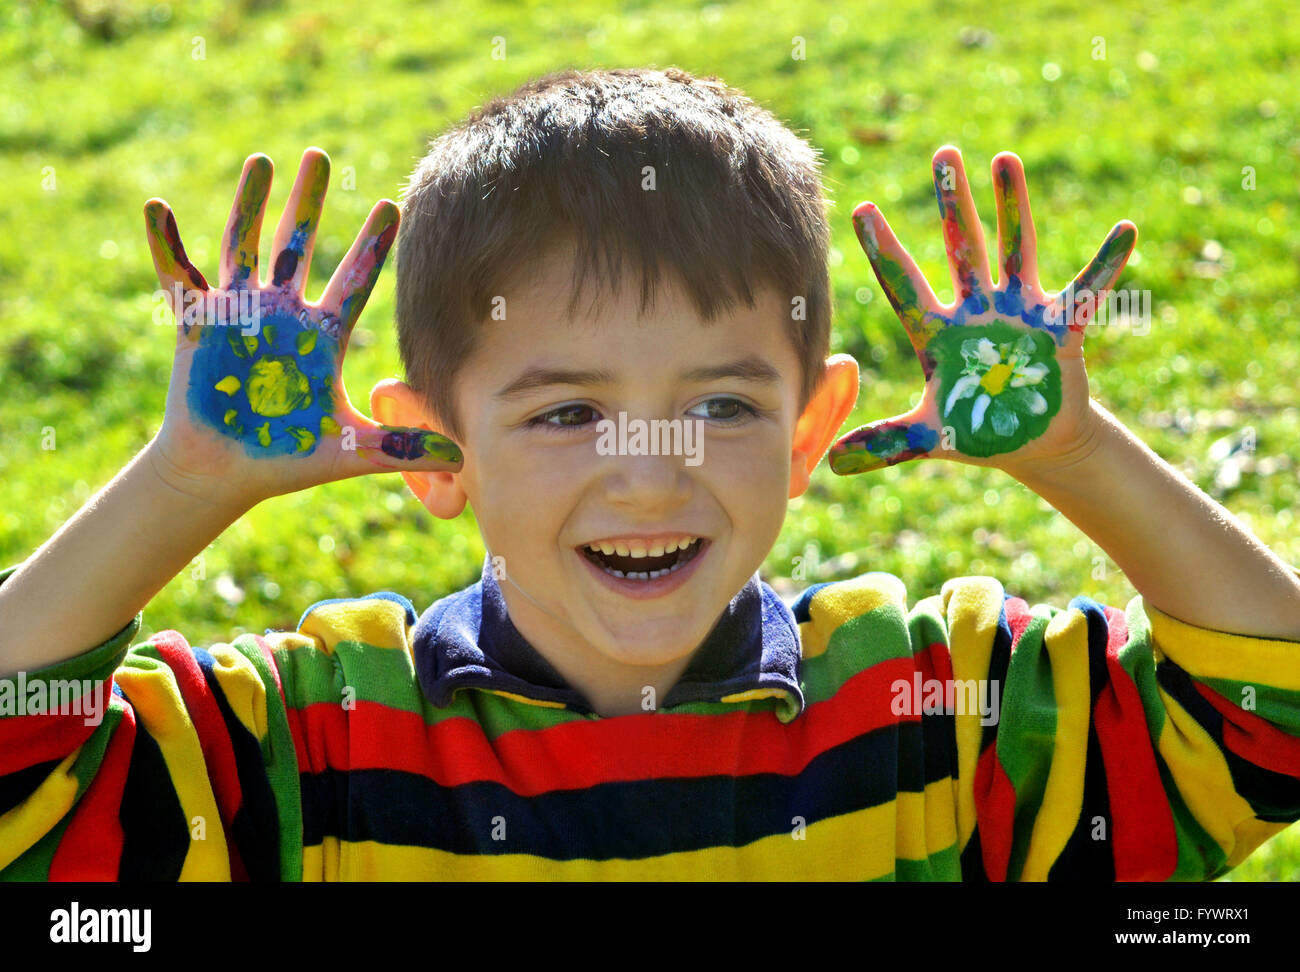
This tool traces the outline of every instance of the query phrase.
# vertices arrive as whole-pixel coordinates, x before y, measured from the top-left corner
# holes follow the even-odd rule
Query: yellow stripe
[[[75,804],[79,782],[71,770],[81,752],[80,746],[49,772],[43,782],[24,800],[0,816],[0,870],[6,867],[29,849],[55,827]]]
[[[173,672],[160,660],[132,651],[115,674],[116,680],[131,701],[141,726],[147,729],[159,746],[188,827],[193,828],[195,817],[203,817],[205,840],[191,840],[180,875],[182,881],[230,880],[229,858],[220,816],[206,771],[206,765],[195,728],[185,707]]]
[[[895,834],[895,857],[915,861],[924,861],[929,855],[926,830],[926,816],[927,794],[900,790],[896,795],[897,812]]]
[[[265,686],[252,663],[234,647],[228,644],[213,645],[209,650],[217,663],[213,667],[214,674],[233,711],[243,726],[259,741],[265,739],[267,724]]]
[[[880,572],[871,572],[855,578],[835,583],[816,592],[808,604],[810,621],[800,623],[801,653],[804,658],[812,658],[824,653],[834,632],[843,624],[887,604],[897,604],[905,613],[906,605],[906,590],[901,580],[891,574]]]
[[[322,846],[304,846],[304,874],[314,880],[491,880],[514,881],[565,880],[639,881],[718,880],[804,880],[857,881],[885,877],[894,870],[894,807],[891,803],[807,825],[803,839],[794,839],[791,833],[771,835],[739,848],[725,847],[686,851],[644,859],[578,860],[558,861],[526,854],[465,855],[425,848],[325,838]]]
[[[337,603],[320,605],[309,612],[298,628],[298,632],[309,637],[319,638],[326,653],[332,653],[340,641],[358,641],[377,648],[395,650],[406,650],[408,642],[408,630],[404,606],[383,598],[351,599]]]
[[[1262,821],[1253,818],[1238,824],[1235,830],[1236,842],[1233,852],[1229,857],[1227,863],[1229,867],[1236,867],[1264,843],[1291,825],[1287,822],[1275,823]]]
[[[927,784],[924,801],[925,833],[927,856],[932,856],[956,844],[957,837],[953,782],[950,776]]]
[[[1157,689],[1168,716],[1158,742],[1158,750],[1164,759],[1186,805],[1201,826],[1231,859],[1239,853],[1238,839],[1256,836],[1258,829],[1251,806],[1235,791],[1224,754],[1213,739],[1176,700],[1157,685]]]
[[[542,700],[532,699],[518,694],[496,689],[475,689],[498,695],[511,700],[523,703],[530,704],[545,708],[562,709],[566,707],[564,703],[551,700]],[[453,691],[453,696],[458,693],[467,689],[463,687]]]
[[[1003,586],[994,578],[983,577],[951,578],[941,589],[949,634],[949,648],[954,680],[987,679],[994,638],[1002,605]],[[958,778],[950,784],[956,789],[958,849],[964,849],[974,829],[975,819],[973,783],[983,728],[978,710],[955,713],[954,719],[958,758]]]
[[[1194,677],[1200,679],[1221,679],[1300,692],[1300,653],[1295,642],[1258,638],[1210,630],[1188,624],[1172,617],[1143,601],[1142,605],[1149,620],[1154,643],[1163,654]]]
[[[1076,608],[1055,614],[1043,635],[1051,666],[1056,720],[1052,758],[1042,800],[1033,822],[1030,842],[1020,881],[1045,881],[1051,867],[1065,847],[1077,824],[1083,801],[1090,708],[1087,617]]]

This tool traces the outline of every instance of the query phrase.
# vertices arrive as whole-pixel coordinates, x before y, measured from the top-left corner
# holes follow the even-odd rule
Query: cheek
[[[574,498],[580,486],[580,471],[573,464],[515,454],[503,449],[488,457],[484,464],[475,470],[475,488],[482,505],[474,510],[480,517],[480,528],[498,527],[495,531],[501,541],[512,544],[523,542],[536,543],[540,537],[553,542],[556,531],[565,521],[574,505]],[[488,525],[479,511],[486,511],[493,522]]]
[[[706,450],[703,466],[709,490],[733,511],[733,517],[740,516],[755,526],[783,521],[789,492],[790,458],[789,447],[774,436],[762,442],[709,444],[713,447],[711,456]]]

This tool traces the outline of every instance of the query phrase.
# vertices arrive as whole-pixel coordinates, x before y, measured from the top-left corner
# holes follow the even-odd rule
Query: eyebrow
[[[507,401],[521,397],[539,388],[557,385],[590,386],[611,383],[617,379],[614,373],[606,369],[590,369],[584,370],[545,368],[528,368],[494,394],[494,399]],[[769,384],[780,380],[780,372],[765,360],[753,355],[716,365],[697,367],[681,373],[680,379],[687,382],[701,382],[729,378]]]

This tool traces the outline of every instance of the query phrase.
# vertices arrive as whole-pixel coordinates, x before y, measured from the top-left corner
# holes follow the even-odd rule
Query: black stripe
[[[557,860],[637,858],[718,846],[740,846],[772,834],[792,834],[800,817],[807,824],[893,801],[896,789],[918,793],[924,790],[920,764],[899,761],[899,754],[919,745],[920,726],[911,723],[877,729],[817,756],[798,777],[762,773],[745,777],[715,776],[693,779],[673,778],[602,784],[588,788],[521,797],[499,784],[483,782],[445,788],[420,775],[394,770],[364,770],[302,774],[304,845],[314,846],[328,834],[345,840],[428,847],[463,854],[525,853]],[[503,821],[507,839],[493,840],[494,827]]]
[[[1113,826],[1106,774],[1099,739],[1092,716],[1098,699],[1110,681],[1106,656],[1109,628],[1102,605],[1087,597],[1077,597],[1069,604],[1082,612],[1086,620],[1089,670],[1089,713],[1083,795],[1080,814],[1073,832],[1048,873],[1048,881],[1115,881]],[[1104,839],[1095,839],[1094,834],[1099,819],[1104,825]]]
[[[137,713],[136,732],[128,773],[120,806],[120,818],[124,839],[119,871],[119,881],[174,881],[179,878],[190,843],[189,826],[158,744],[141,724]]]
[[[29,766],[0,777],[0,814],[4,813],[28,799],[44,782],[51,771],[60,765],[61,759],[54,759],[49,761]]]
[[[214,673],[215,658],[201,648],[193,652],[220,711],[233,751],[242,799],[232,820],[230,836],[237,848],[250,880],[280,881],[279,822],[272,788],[268,779],[260,741],[250,733],[232,710]]]

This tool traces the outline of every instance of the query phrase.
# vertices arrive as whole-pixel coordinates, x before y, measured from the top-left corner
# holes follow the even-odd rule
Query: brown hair
[[[577,245],[569,303],[571,316],[588,270],[617,292],[625,256],[641,274],[641,313],[650,305],[663,264],[677,274],[704,321],[741,298],[752,308],[761,286],[804,300],[804,319],[791,321],[790,335],[802,369],[800,408],[808,403],[829,347],[831,300],[827,266],[829,238],[818,152],[755,102],[717,79],[670,69],[565,70],[525,83],[510,95],[494,99],[433,141],[404,189],[397,259],[397,321],[399,348],[411,387],[422,396],[452,438],[461,438],[452,387],[459,365],[474,351],[477,329],[492,310],[492,299],[562,235]],[[656,191],[643,190],[644,167],[652,165]]]

